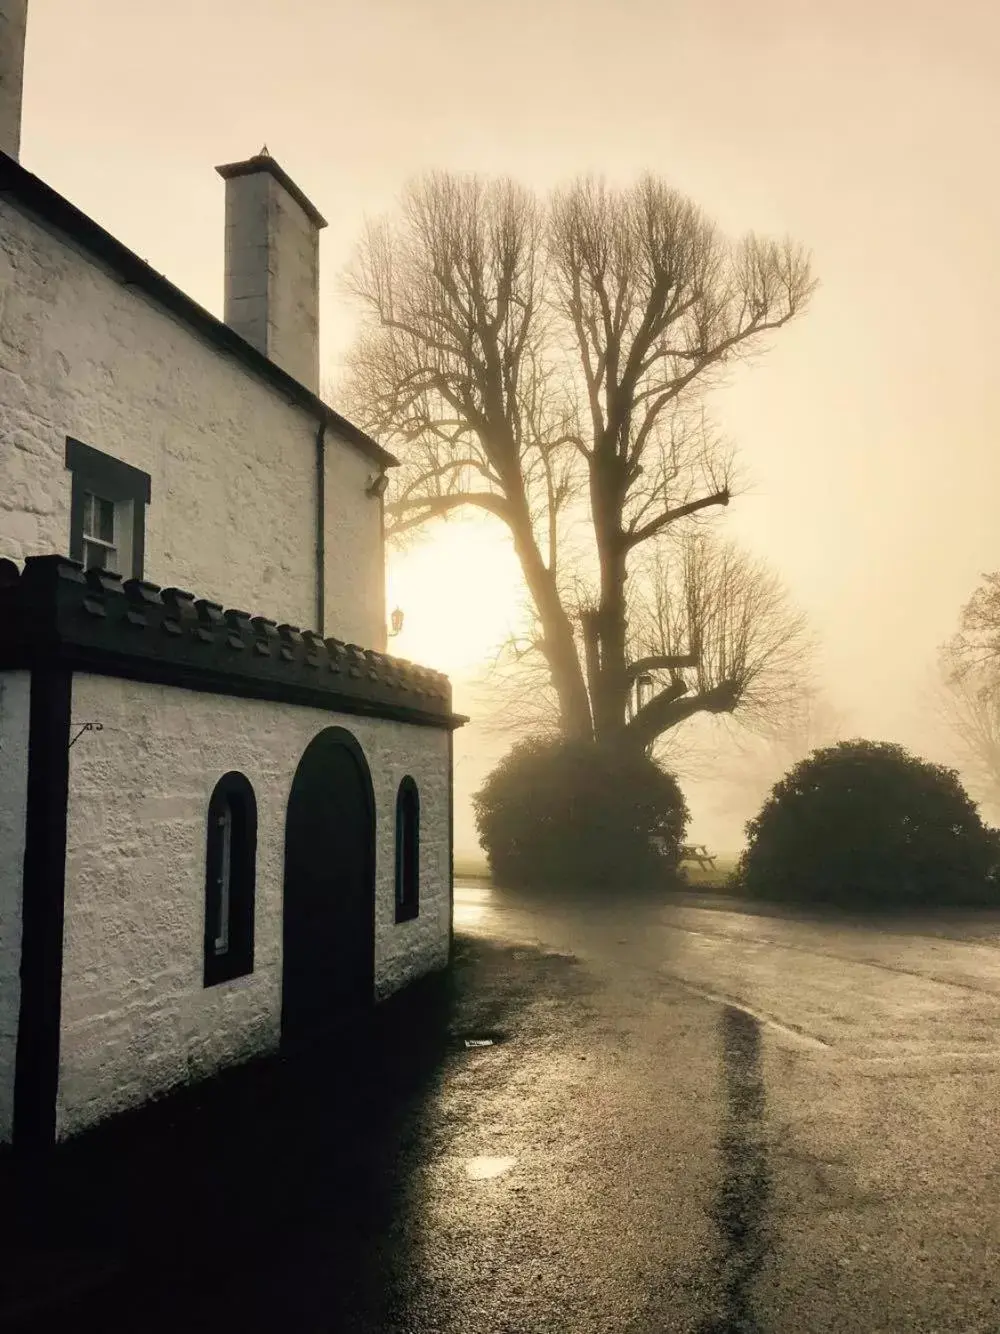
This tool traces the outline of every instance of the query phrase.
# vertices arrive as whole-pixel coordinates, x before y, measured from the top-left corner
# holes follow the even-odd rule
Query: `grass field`
[[[727,892],[727,882],[730,875],[735,868],[737,859],[734,855],[717,855],[715,868],[702,869],[695,863],[683,863],[683,875],[688,885],[694,889],[710,889],[716,892]]]
[[[456,854],[454,858],[454,874],[457,879],[489,879],[489,868],[485,857]]]

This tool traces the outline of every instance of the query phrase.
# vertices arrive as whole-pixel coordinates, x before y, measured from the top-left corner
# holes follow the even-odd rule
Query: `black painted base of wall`
[[[41,1153],[0,1152],[0,1330],[90,1329],[76,1320],[76,1301],[109,1290],[108,1327],[142,1329],[148,1256],[161,1268],[175,1254],[178,1270],[189,1274],[192,1254],[209,1261],[215,1248],[221,1262],[257,1225],[267,1232],[302,1220],[302,1199],[315,1189],[318,1158],[342,1177],[321,1184],[334,1198],[357,1201],[357,1218],[347,1224],[363,1231],[368,1188],[358,1172],[368,1172],[404,1108],[427,1087],[455,1036],[451,1030],[456,992],[455,970],[449,968],[422,978],[311,1049],[259,1059],[157,1099]],[[131,1325],[119,1309],[126,1294],[134,1305]]]

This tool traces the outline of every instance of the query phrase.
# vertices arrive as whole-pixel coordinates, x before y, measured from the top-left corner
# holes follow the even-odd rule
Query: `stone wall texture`
[[[328,429],[326,443],[326,625],[316,626],[316,420],[236,360],[8,199],[0,202],[0,557],[69,552],[71,474],[65,467],[65,440],[69,436],[150,474],[152,500],[146,511],[145,577],[160,585],[187,588],[212,601],[373,648],[385,645],[384,563],[379,502],[364,494],[373,463]]]
[[[19,969],[20,965],[22,884],[25,831],[30,700],[30,674],[25,671],[0,672],[0,1143],[10,1142],[13,1120],[14,1077],[20,996]]]
[[[376,994],[381,998],[447,963],[449,925],[448,734],[445,730],[276,703],[233,698],[91,675],[74,676],[73,719],[102,722],[102,731],[85,733],[71,751],[58,1130],[60,1139],[170,1088],[277,1047],[280,1034],[283,845],[285,810],[295,768],[311,738],[328,726],[343,726],[357,737],[371,770],[376,802]],[[241,770],[255,787],[259,818],[255,924],[254,973],[207,989],[202,985],[206,816],[210,794],[223,772]],[[417,781],[421,797],[420,914],[414,921],[394,923],[395,799],[400,780],[408,773]]]

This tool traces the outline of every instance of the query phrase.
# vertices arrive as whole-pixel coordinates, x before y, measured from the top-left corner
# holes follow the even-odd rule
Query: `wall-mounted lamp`
[[[366,490],[366,494],[374,498],[382,498],[386,492],[389,482],[387,473],[379,473],[370,478]]]
[[[394,637],[400,633],[403,627],[404,615],[403,611],[397,607],[391,612],[389,636]]]

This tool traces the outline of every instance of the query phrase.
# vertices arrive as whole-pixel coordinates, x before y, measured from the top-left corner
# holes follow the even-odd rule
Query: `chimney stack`
[[[0,0],[0,151],[15,159],[19,159],[24,55],[27,19],[27,0]]]
[[[319,231],[328,224],[264,147],[256,157],[215,168],[226,182],[225,227],[225,322],[237,333],[314,393],[319,393]]]

